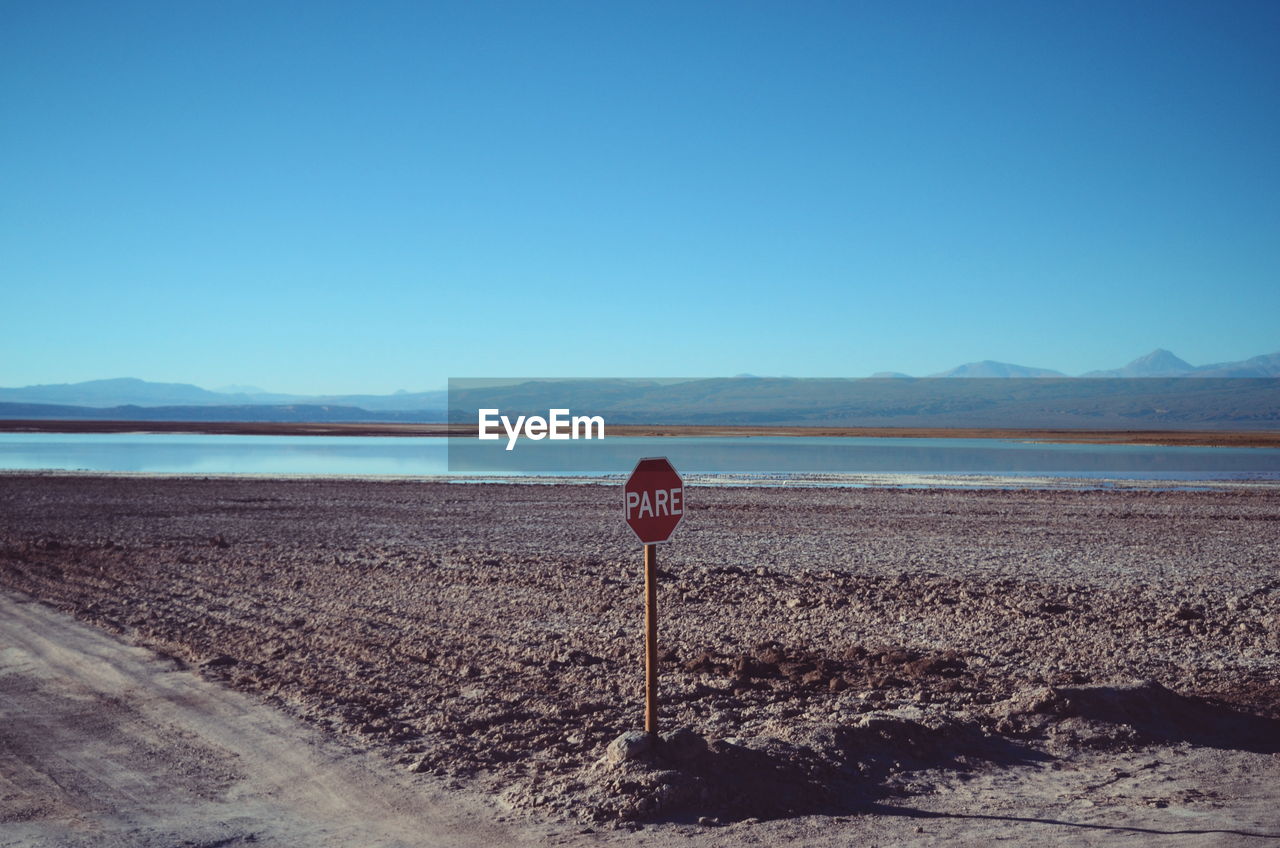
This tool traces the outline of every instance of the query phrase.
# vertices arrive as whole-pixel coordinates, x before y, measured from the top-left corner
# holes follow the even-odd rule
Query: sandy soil
[[[44,602],[166,659],[132,658],[154,670],[114,696],[130,715],[170,678],[208,687],[186,697],[188,736],[122,731],[137,747],[151,745],[167,786],[208,800],[175,806],[129,778],[109,794],[68,790],[50,800],[48,752],[83,749],[73,773],[90,775],[117,733],[53,707],[62,690],[97,686],[84,659],[41,670],[60,649],[93,657],[76,628],[36,614],[4,614],[5,745],[0,844],[76,844],[67,823],[191,839],[274,838],[255,818],[309,821],[315,798],[277,799],[271,762],[197,757],[189,775],[173,750],[188,738],[217,753],[234,733],[235,717],[200,718],[204,702],[236,697],[253,721],[289,721],[271,733],[313,733],[316,762],[287,764],[305,775],[360,763],[367,797],[339,819],[393,845],[406,793],[426,793],[418,844],[440,844],[433,810],[488,809],[463,836],[494,840],[485,821],[507,829],[497,841],[672,844],[984,844],[996,838],[1069,844],[1152,839],[1174,844],[1259,844],[1280,838],[1280,492],[1261,490],[1206,492],[696,489],[676,542],[662,550],[664,742],[654,748],[618,735],[640,725],[640,552],[619,520],[619,503],[602,487],[2,475],[0,479],[0,586]],[[241,804],[241,830],[215,831],[212,808]]]
[[[520,843],[524,836],[491,821],[487,809],[393,776],[382,760],[326,737],[243,694],[200,677],[176,660],[133,646],[43,606],[0,595],[0,845],[137,846],[274,844],[399,846],[425,843],[478,846]]]
[[[936,438],[982,438],[1023,440],[1036,442],[1184,446],[1280,447],[1280,431],[1112,430],[949,428],[890,428],[806,427],[609,425],[607,435],[621,437],[777,437]],[[188,433],[240,435],[341,436],[470,436],[476,433],[475,426],[437,423],[363,422],[227,422],[0,419],[0,432],[99,433]]]

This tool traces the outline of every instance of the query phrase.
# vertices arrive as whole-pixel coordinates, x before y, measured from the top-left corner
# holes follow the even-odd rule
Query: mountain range
[[[356,407],[371,411],[411,411],[444,409],[447,391],[399,392],[389,395],[326,395],[312,396],[242,390],[247,387],[228,387],[240,390],[232,392],[208,390],[191,384],[150,382],[135,378],[114,378],[67,384],[36,385],[19,388],[0,388],[0,403],[21,404],[48,404],[96,407],[135,406],[148,407],[171,406],[269,406],[294,405]]]
[[[1119,368],[1087,372],[1078,376],[1088,379],[1111,378],[1153,378],[1176,377],[1226,378],[1252,377],[1257,378],[1280,377],[1280,352],[1258,356],[1243,361],[1193,366],[1166,349],[1157,349]],[[1069,375],[1051,369],[1035,368],[988,360],[966,364],[929,376],[935,378],[1063,378]],[[908,376],[895,373],[888,373],[873,376],[900,377]]]
[[[1070,377],[1054,370],[990,361],[968,363],[924,379],[895,372],[882,372],[869,379],[808,379],[746,375],[705,379],[453,380],[449,391],[399,392],[389,395],[289,395],[236,386],[237,391],[211,391],[191,384],[150,382],[129,378],[0,389],[0,419],[145,420],[295,422],[386,421],[475,423],[476,409],[492,407],[516,414],[545,414],[548,408],[563,407],[603,415],[614,424],[727,424],[787,426],[1177,428],[1280,428],[1280,352],[1237,362],[1193,366],[1166,350],[1157,350],[1122,367]]]
[[[387,395],[360,394],[346,395],[305,395],[269,392],[249,386],[231,386],[212,391],[192,384],[151,382],[135,378],[113,378],[69,384],[52,384],[0,389],[0,404],[44,404],[106,408],[120,406],[160,407],[207,406],[305,406],[353,407],[373,412],[416,412],[444,410],[449,392],[442,390],[413,392],[401,391]],[[1158,349],[1119,368],[1085,373],[1080,378],[1163,378],[1168,377],[1241,378],[1246,377],[1263,378],[1280,377],[1280,351],[1237,362],[1193,366],[1165,349]],[[1061,371],[986,360],[967,363],[945,371],[928,375],[928,379],[968,378],[972,379],[1067,378]],[[871,379],[917,379],[903,372],[877,372]],[[733,379],[767,379],[750,374],[739,374]]]

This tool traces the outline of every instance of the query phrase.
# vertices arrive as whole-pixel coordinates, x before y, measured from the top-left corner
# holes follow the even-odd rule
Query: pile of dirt
[[[1046,740],[1053,751],[1068,752],[1085,748],[1112,750],[1158,744],[1186,743],[1198,746],[1268,753],[1280,752],[1280,721],[1248,713],[1205,698],[1180,695],[1151,680],[1124,683],[1075,687],[1043,687],[1026,690],[992,710],[996,731],[1015,738],[1038,738]]]
[[[850,725],[804,725],[771,727],[778,735],[706,739],[686,727],[655,735],[632,730],[613,739],[599,757],[572,775],[553,777],[508,791],[503,799],[516,808],[541,808],[562,815],[600,822],[698,818],[704,822],[723,823],[747,818],[766,819],[822,812],[850,811],[861,802],[892,792],[895,775],[926,768],[946,767],[962,769],[995,755],[998,748],[975,726],[960,726],[939,715],[888,713],[867,714]]]
[[[600,755],[569,774],[549,774],[507,790],[502,799],[511,806],[594,822],[693,820],[715,824],[818,813],[847,814],[921,783],[916,778],[1069,757],[1083,751],[1134,751],[1155,745],[1182,744],[1264,753],[1280,753],[1280,723],[1200,698],[1181,696],[1150,680],[1106,685],[1028,688],[965,721],[935,708],[869,712],[848,724],[801,724],[778,722],[757,736],[706,739],[686,727],[655,735],[632,730],[613,739]]]

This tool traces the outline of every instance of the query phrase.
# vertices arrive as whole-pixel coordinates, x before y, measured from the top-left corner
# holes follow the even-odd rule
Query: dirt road
[[[122,642],[38,604],[0,595],[0,846],[214,846],[250,844],[329,846],[516,845],[534,835],[503,827],[458,797],[446,800],[420,780],[401,779],[385,762],[358,753],[241,694],[203,679],[174,661]]]

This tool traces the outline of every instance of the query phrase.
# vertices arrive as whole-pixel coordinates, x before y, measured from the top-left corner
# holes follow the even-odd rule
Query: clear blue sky
[[[1197,364],[1280,351],[1280,2],[736,2],[201,2],[0,2],[0,386],[124,376],[306,393],[441,388],[448,376],[863,375],[888,368],[921,375],[985,357],[1071,372],[1117,366],[1160,345]]]

